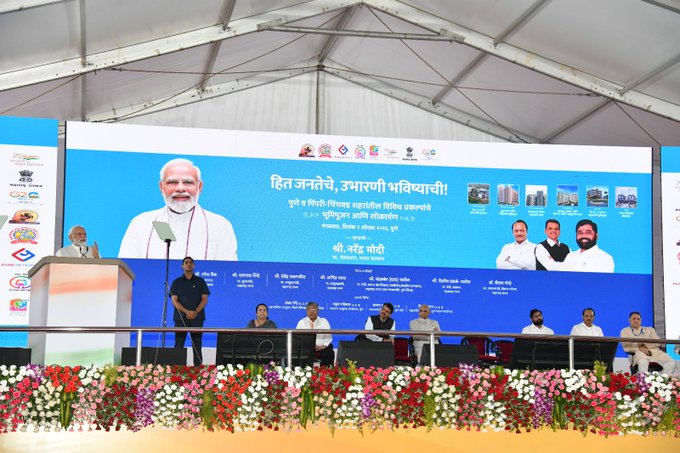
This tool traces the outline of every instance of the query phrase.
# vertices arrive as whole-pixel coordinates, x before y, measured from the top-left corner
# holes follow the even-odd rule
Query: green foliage
[[[107,387],[111,387],[116,381],[118,377],[118,369],[120,368],[111,364],[107,364],[102,370],[102,375]]]
[[[213,430],[214,420],[213,397],[213,392],[212,388],[208,388],[204,390],[203,397],[203,402],[201,407],[200,412],[205,428],[211,431]]]

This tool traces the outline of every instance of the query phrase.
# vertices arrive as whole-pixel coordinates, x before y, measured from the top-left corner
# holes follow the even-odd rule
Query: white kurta
[[[600,327],[593,324],[593,325],[589,327],[584,323],[582,322],[573,326],[570,335],[586,336],[595,337],[604,337],[603,333]]]
[[[378,336],[379,335],[366,334],[366,338],[369,340],[373,341],[380,342],[384,341],[382,337]],[[375,330],[370,315],[367,319],[366,324],[365,322],[364,330]],[[396,330],[396,321],[393,321],[393,323],[391,329],[389,329],[393,331]],[[394,334],[389,336],[390,340],[395,338]]]
[[[93,258],[92,247],[86,245],[81,247],[71,244],[60,249],[56,252],[56,256],[60,257]]]
[[[579,249],[570,253],[565,259],[560,270],[579,272],[589,272],[614,273],[614,261],[612,256],[600,249],[596,245],[587,250],[583,250]]]
[[[409,330],[417,332],[418,331],[423,331],[427,332],[432,331],[441,331],[438,321],[433,320],[429,318],[425,319],[419,317],[410,321]],[[430,339],[429,335],[413,335],[414,350],[419,361],[422,350],[424,344],[430,343]]]
[[[319,317],[312,323],[309,317],[305,317],[297,323],[296,329],[331,329],[329,322],[325,318]],[[316,334],[316,347],[327,347],[332,341],[332,334]]]
[[[554,331],[544,325],[540,328],[536,326],[533,323],[523,328],[521,333],[524,334],[550,335],[554,335]]]

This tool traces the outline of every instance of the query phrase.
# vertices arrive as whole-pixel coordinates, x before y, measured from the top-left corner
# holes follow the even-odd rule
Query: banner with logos
[[[254,306],[261,301],[272,306],[271,316],[283,327],[292,327],[304,314],[304,304],[314,298],[332,317],[334,327],[362,327],[367,315],[375,313],[382,302],[397,302],[401,328],[407,326],[421,302],[433,305],[433,316],[448,330],[515,331],[529,323],[529,308],[543,308],[547,325],[559,325],[559,334],[580,321],[581,309],[592,305],[607,335],[617,335],[632,308],[651,316],[651,150],[647,148],[503,144],[253,132],[77,123],[67,123],[65,224],[85,224],[90,238],[99,242],[103,256],[127,259],[137,275],[133,305],[133,323],[157,326],[160,312],[152,308],[153,287],[162,298],[163,245],[152,226],[152,220],[175,222],[177,241],[171,245],[171,258],[192,255],[214,287],[208,325],[239,327],[254,314]],[[538,243],[546,239],[545,222],[553,218],[561,223],[560,241],[579,252],[575,225],[588,218],[597,224],[596,246],[609,257],[605,267],[571,268],[590,272],[507,271],[501,255],[504,245],[516,241],[511,227],[518,218],[527,222],[529,242]],[[162,166],[178,157],[189,159],[201,170],[201,179],[175,170],[165,185],[160,184]],[[183,222],[177,214],[198,203]],[[175,277],[181,271],[176,261],[173,265]]]
[[[0,325],[28,325],[30,282],[26,272],[42,257],[53,254],[57,184],[57,120],[28,118],[0,117],[0,172],[4,186],[0,214],[9,216],[7,222],[0,231],[2,252],[0,260],[0,284],[1,292]],[[2,345],[25,345],[25,335],[0,335]]]
[[[661,147],[662,228],[663,246],[665,317],[666,323],[666,338],[680,338],[680,147]],[[674,353],[674,348],[669,347],[667,352],[677,359],[680,355]]]

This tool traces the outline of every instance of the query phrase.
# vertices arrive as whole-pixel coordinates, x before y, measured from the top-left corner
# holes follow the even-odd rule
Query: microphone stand
[[[168,299],[170,295],[170,291],[168,282],[169,280],[169,262],[170,248],[171,240],[167,238],[165,241],[167,245],[166,248],[166,255],[165,259],[166,263],[166,267],[164,285],[164,292],[162,320],[162,327],[165,328],[167,327],[167,323]],[[165,348],[166,333],[167,332],[163,331],[162,336],[162,348]]]

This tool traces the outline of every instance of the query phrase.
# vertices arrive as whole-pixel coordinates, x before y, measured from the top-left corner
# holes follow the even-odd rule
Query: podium
[[[27,274],[31,279],[31,287],[29,311],[29,326],[129,327],[131,319],[132,285],[134,274],[123,261],[116,259],[95,259],[56,257],[43,257]],[[37,332],[29,332],[28,345],[32,350],[32,362],[37,364],[90,365],[102,366],[106,364],[120,363],[121,347],[129,345],[129,333],[75,333],[61,334]]]

